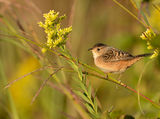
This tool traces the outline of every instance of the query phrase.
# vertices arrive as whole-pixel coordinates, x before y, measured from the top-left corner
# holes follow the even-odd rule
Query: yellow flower
[[[63,20],[65,17],[65,15],[59,17],[58,14],[59,16],[59,12],[56,13],[54,10],[50,10],[50,12],[46,14],[43,15],[45,19],[45,22],[44,23],[40,22],[38,23],[40,27],[44,28],[46,35],[47,33],[46,39],[47,37],[47,41],[46,45],[50,48],[53,48],[57,46],[59,47],[61,45],[65,45],[66,40],[68,39],[67,36],[72,30],[72,27],[71,26],[66,28],[63,28],[62,30],[61,26],[61,22],[60,24],[61,20]]]
[[[158,56],[159,55],[159,51],[160,51],[158,47],[153,45],[156,38],[156,34],[150,29],[147,29],[145,32],[144,31],[140,37],[142,39],[147,41],[147,49],[150,49],[148,50],[153,49],[154,49],[154,52],[152,56],[150,57],[151,59]]]
[[[159,51],[160,51],[157,47],[157,49],[155,49],[153,54],[150,58],[152,59],[158,56],[159,55]]]
[[[145,32],[144,31],[140,37],[141,39],[145,40],[149,39],[147,40],[150,40],[157,35],[150,29],[147,29]]]
[[[152,46],[148,46],[147,49],[153,49],[153,47]]]
[[[143,32],[142,35],[139,37],[143,40],[146,40],[147,38]]]

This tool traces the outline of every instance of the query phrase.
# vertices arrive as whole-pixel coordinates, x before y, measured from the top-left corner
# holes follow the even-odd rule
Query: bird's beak
[[[90,51],[94,48],[89,48],[88,51]]]

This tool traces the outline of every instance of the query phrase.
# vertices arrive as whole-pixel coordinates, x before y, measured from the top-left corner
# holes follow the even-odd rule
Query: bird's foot
[[[117,80],[120,85],[122,81],[120,79],[122,75],[120,74],[117,79]],[[118,89],[118,85],[116,85],[116,89]]]

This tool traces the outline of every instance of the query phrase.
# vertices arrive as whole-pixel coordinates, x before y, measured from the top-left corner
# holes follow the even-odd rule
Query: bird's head
[[[107,45],[100,43],[95,44],[92,48],[88,49],[88,51],[92,51],[93,57],[95,58],[102,55],[106,52],[107,48]]]

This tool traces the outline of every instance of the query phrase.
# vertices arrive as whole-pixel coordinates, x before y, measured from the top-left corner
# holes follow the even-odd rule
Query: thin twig
[[[26,77],[34,73],[39,71],[44,70],[50,67],[51,68],[53,67],[51,66],[47,66],[40,68],[30,72],[12,81],[5,86],[4,89],[8,88],[14,83],[20,80],[21,79]]]
[[[62,111],[59,112],[67,118],[70,119],[76,119],[76,118]]]
[[[147,28],[148,26],[139,19],[138,18],[137,16],[136,16],[130,11],[116,0],[111,0],[114,2],[123,9],[127,12],[138,21],[145,27]]]
[[[53,83],[53,82],[50,81],[47,81],[47,85],[49,85],[51,88],[56,89],[58,91],[64,94],[66,94],[66,92],[65,91],[68,91],[72,96],[74,100],[75,100],[80,103],[81,101],[76,94],[72,90],[69,86],[67,86],[67,84],[66,85],[62,85],[62,84],[58,83],[59,85]],[[41,80],[42,80],[41,77],[37,78]],[[64,91],[64,90],[66,90]]]
[[[33,103],[38,95],[39,95],[40,92],[46,84],[49,79],[56,73],[64,67],[61,67],[59,68],[51,74],[50,75],[46,80],[44,80],[41,86],[38,91],[37,91],[35,95],[32,99],[31,105],[32,103],[33,105]]]
[[[134,7],[138,13],[138,18],[142,20],[142,22],[146,23],[145,22],[144,17],[143,15],[142,17],[141,10],[138,9],[137,5],[134,0],[130,0],[131,3]],[[151,26],[147,26],[150,27],[151,29]],[[140,9],[141,9],[141,8],[140,7]]]
[[[114,79],[109,78],[105,79],[107,78],[100,76],[99,75],[87,72],[82,72],[85,74],[99,78],[105,80],[112,82],[121,86],[137,94],[138,96],[138,94],[146,100],[153,104],[154,106],[160,109],[160,105],[155,102],[141,93],[139,93],[134,89],[125,84],[120,81],[118,81]]]

